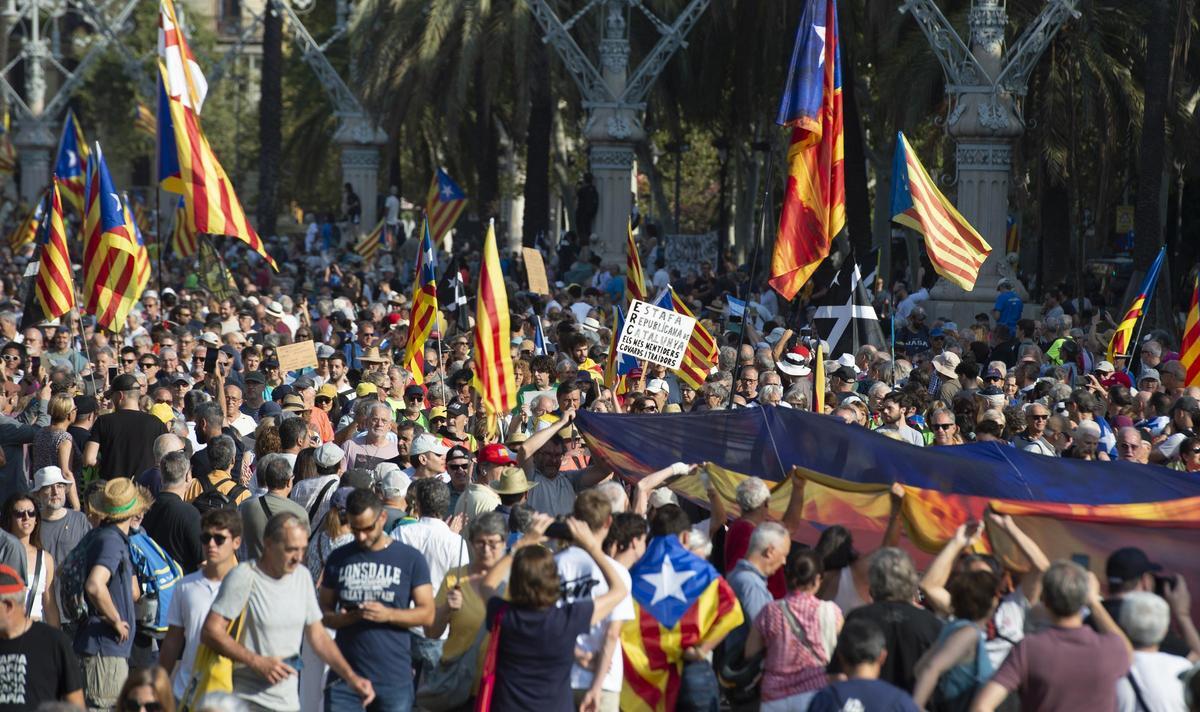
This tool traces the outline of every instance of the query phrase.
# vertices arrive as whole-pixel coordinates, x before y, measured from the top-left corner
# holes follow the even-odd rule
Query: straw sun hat
[[[122,521],[142,514],[149,508],[150,502],[145,492],[129,478],[116,478],[107,482],[103,488],[93,493],[89,499],[89,504],[93,512],[110,521]]]

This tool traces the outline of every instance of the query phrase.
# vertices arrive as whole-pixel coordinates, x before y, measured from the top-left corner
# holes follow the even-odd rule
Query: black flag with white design
[[[843,264],[823,293],[814,296],[813,303],[816,309],[813,315],[814,332],[830,346],[828,357],[833,358],[845,353],[855,354],[862,345],[872,345],[883,349],[886,345],[881,326],[866,289],[866,282],[861,278],[862,268],[852,259],[848,259]],[[874,265],[867,265],[867,269],[872,269]]]

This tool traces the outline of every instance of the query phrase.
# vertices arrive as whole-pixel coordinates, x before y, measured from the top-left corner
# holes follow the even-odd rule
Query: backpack
[[[181,567],[143,530],[134,530],[129,534],[130,557],[143,594],[136,603],[137,631],[153,638],[161,639],[167,631],[167,617],[176,584],[184,576]]]
[[[74,631],[86,622],[88,614],[88,604],[85,587],[89,571],[87,563],[88,553],[93,541],[100,529],[90,529],[66,556],[56,572],[55,578],[61,609],[60,613],[62,629],[72,638]]]
[[[222,509],[235,509],[237,499],[247,488],[230,478],[225,479],[234,482],[234,486],[226,493],[221,493],[216,485],[212,484],[207,476],[198,478],[203,491],[191,502],[202,515],[210,511]]]

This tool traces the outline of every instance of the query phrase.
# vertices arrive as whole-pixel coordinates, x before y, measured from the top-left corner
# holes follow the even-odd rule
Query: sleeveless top
[[[43,595],[46,589],[46,552],[38,548],[36,557],[29,562],[29,568],[26,573],[28,578],[32,583],[27,592],[26,608],[31,619],[44,620],[43,601]]]
[[[64,440],[72,442],[72,465],[75,461],[77,449],[71,436],[67,431],[54,429],[50,427],[44,427],[39,430],[35,437],[31,447],[30,466],[30,474],[43,467],[51,465],[58,465],[58,449]]]
[[[855,609],[864,606],[867,602],[861,598],[855,583],[851,566],[847,566],[840,569],[838,589],[833,600],[839,607],[844,614],[848,614]]]

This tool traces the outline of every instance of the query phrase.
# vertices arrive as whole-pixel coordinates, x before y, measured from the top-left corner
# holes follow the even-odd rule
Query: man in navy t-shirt
[[[356,490],[347,498],[346,511],[355,542],[334,550],[327,559],[319,593],[325,626],[338,630],[336,642],[350,666],[372,682],[377,697],[369,709],[373,712],[406,712],[413,707],[414,690],[411,672],[411,627],[432,625],[436,613],[428,564],[416,549],[392,539],[383,532],[387,517],[383,502],[370,490]],[[336,679],[325,690],[325,704],[328,712],[362,709],[361,698],[342,680]]]
[[[887,653],[887,642],[883,630],[871,619],[847,619],[838,638],[836,653],[842,669],[848,676],[847,680],[837,682],[818,691],[808,707],[809,712],[845,712],[851,710],[866,712],[919,712],[917,707],[908,693],[878,678]]]

